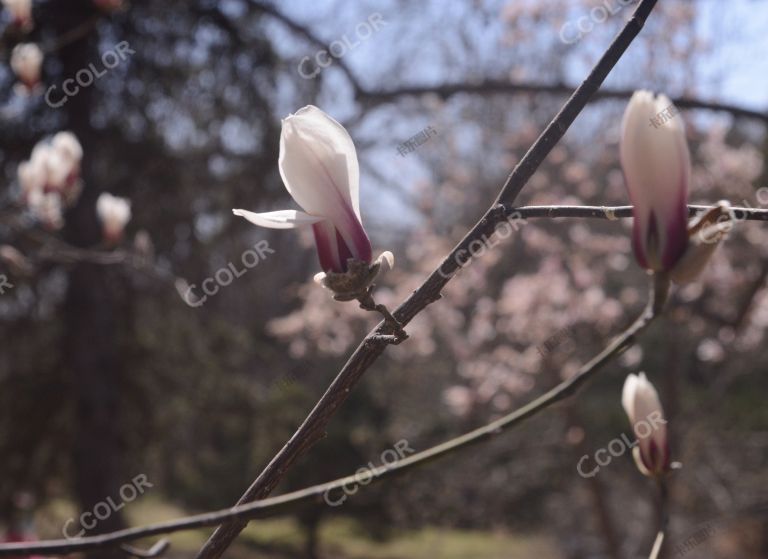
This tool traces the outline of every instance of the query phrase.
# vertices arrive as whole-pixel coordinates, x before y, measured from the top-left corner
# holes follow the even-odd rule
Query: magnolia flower
[[[80,179],[80,166],[83,153],[82,148],[76,137],[70,132],[59,132],[51,139],[38,142],[33,149],[29,161],[22,162],[18,168],[17,174],[22,193],[22,199],[28,201],[32,192],[38,190],[44,193],[54,193],[60,196],[64,205],[68,206],[72,205],[79,195],[81,186]]]
[[[121,239],[125,226],[129,222],[131,215],[130,202],[124,198],[113,196],[108,193],[102,193],[97,200],[96,208],[98,217],[102,224],[104,238],[107,243],[112,244],[116,244]]]
[[[638,467],[643,474],[649,476],[656,476],[666,473],[670,468],[670,453],[666,425],[662,407],[656,389],[647,379],[643,372],[638,375],[630,374],[625,381],[622,396],[622,403],[639,443],[633,449],[633,456]]]
[[[649,91],[636,91],[632,97],[624,114],[620,147],[621,161],[630,198],[634,207],[633,247],[637,260],[642,267],[655,271],[665,271],[671,269],[681,257],[688,244],[687,223],[687,209],[688,193],[691,171],[690,157],[681,118],[672,117],[657,127],[660,118],[667,110],[673,111],[674,107],[669,99],[663,95],[656,97]]]
[[[13,24],[24,30],[29,30],[32,26],[32,0],[2,0],[2,3],[7,10],[11,13],[13,20]]]
[[[64,224],[61,199],[57,194],[51,193],[45,193],[42,191],[38,190],[32,192],[27,202],[30,209],[37,219],[47,228],[53,230],[57,230],[62,228]]]
[[[391,254],[386,253],[371,267],[372,250],[370,241],[362,225],[359,204],[359,169],[355,146],[345,128],[317,107],[309,105],[282,120],[278,166],[286,189],[303,211],[287,210],[259,213],[236,209],[232,212],[262,227],[281,229],[312,226],[321,267],[324,273],[320,277],[326,286],[336,291],[354,292],[366,287],[373,278],[368,276],[376,273],[383,259],[391,266]]]
[[[35,43],[20,43],[13,48],[11,55],[11,67],[23,85],[30,91],[34,89],[40,82],[41,68],[43,57],[42,51]]]
[[[71,132],[59,132],[53,138],[40,141],[34,146],[29,160],[19,164],[17,174],[22,199],[33,215],[47,227],[53,229],[60,229],[63,225],[62,209],[74,204],[79,196],[82,186],[80,179],[80,166],[83,153],[79,142]]]

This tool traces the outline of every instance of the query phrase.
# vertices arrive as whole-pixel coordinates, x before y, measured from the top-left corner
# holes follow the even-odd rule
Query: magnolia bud
[[[659,271],[669,271],[682,256],[688,243],[687,224],[687,202],[691,168],[689,152],[682,120],[675,117],[676,111],[670,100],[664,94],[656,97],[649,91],[636,91],[632,97],[624,114],[620,147],[621,161],[630,198],[633,205],[633,248],[639,264],[648,270]]]
[[[643,474],[649,476],[659,476],[669,471],[671,463],[669,445],[665,420],[662,407],[656,389],[647,379],[643,372],[638,375],[630,374],[625,381],[622,396],[622,403],[639,443],[633,448],[633,456],[638,467]]]
[[[31,91],[40,83],[41,67],[43,59],[43,54],[40,48],[34,43],[22,43],[13,48],[11,55],[11,67],[23,85]]]
[[[113,196],[108,193],[102,193],[98,198],[96,206],[97,214],[102,224],[105,243],[112,245],[116,244],[121,240],[125,226],[129,221],[131,217],[131,213],[130,202],[123,198]]]

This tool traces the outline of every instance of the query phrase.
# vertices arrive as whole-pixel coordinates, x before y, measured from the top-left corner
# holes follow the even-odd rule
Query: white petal
[[[279,170],[287,189],[297,203],[309,213],[326,217],[335,222],[351,209],[360,221],[359,200],[359,167],[354,143],[343,126],[318,108],[310,105],[283,120],[280,143]]]
[[[646,219],[651,211],[657,216],[662,250],[666,245],[667,225],[680,217],[681,205],[686,203],[691,170],[690,157],[682,119],[675,111],[671,118],[658,116],[667,109],[676,111],[671,101],[664,95],[655,96],[650,91],[637,91],[632,97],[625,111],[622,123],[622,134],[620,147],[621,161],[632,203],[636,206],[636,214]],[[648,224],[644,221],[641,226],[644,238]],[[657,126],[653,123],[660,117],[664,123]]]
[[[261,213],[257,213],[239,209],[233,209],[233,214],[242,217],[259,226],[276,229],[290,229],[305,225],[310,225],[321,221],[325,218],[310,215],[305,213],[294,210],[285,210]]]
[[[393,269],[394,265],[394,255],[389,251],[385,251],[377,258],[377,262],[381,265],[380,271],[383,273]]]
[[[622,396],[622,404],[628,416],[630,423],[634,424],[635,418],[635,404],[634,406],[635,395],[637,390],[638,376],[631,373],[626,379],[623,387]]]

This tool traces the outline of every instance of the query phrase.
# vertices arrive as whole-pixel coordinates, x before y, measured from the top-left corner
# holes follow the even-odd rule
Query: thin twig
[[[659,508],[659,520],[660,526],[648,559],[659,559],[661,556],[661,552],[665,542],[665,536],[668,526],[669,521],[668,490],[666,482],[663,478],[658,480],[659,499],[658,510]]]
[[[325,428],[337,410],[346,400],[361,377],[384,351],[388,343],[367,338],[357,348],[302,424],[241,497],[237,504],[242,504],[268,496],[280,481],[291,466],[325,435]],[[641,0],[633,15],[582,84],[566,102],[563,107],[513,171],[502,188],[497,201],[512,204],[517,195],[595,92],[643,27],[657,0]],[[496,225],[506,218],[503,209],[496,202],[424,282],[393,314],[394,318],[404,326],[417,314],[433,302],[439,299],[442,288],[450,281],[451,273],[459,267],[456,256],[459,251],[466,251],[469,243],[490,237]],[[247,524],[247,520],[234,520],[218,527],[198,553],[198,559],[218,559]],[[388,335],[387,326],[382,322],[368,336]]]
[[[495,94],[520,94],[524,95],[537,94],[570,95],[574,87],[563,84],[550,84],[535,82],[486,79],[480,82],[470,83],[452,83],[437,85],[408,85],[388,90],[370,91],[362,91],[357,98],[367,107],[395,101],[403,97],[416,97],[424,95],[436,95],[444,99],[460,94],[488,95]],[[708,101],[685,96],[671,98],[677,108],[696,109],[728,113],[734,116],[758,120],[768,124],[768,110],[764,111],[750,109],[736,105],[714,101]],[[602,89],[595,93],[590,102],[602,100],[616,100],[629,99],[635,91],[631,89]]]
[[[372,284],[366,291],[357,298],[360,304],[360,308],[370,311],[380,313],[384,319],[384,323],[392,329],[393,333],[391,344],[396,345],[408,338],[408,334],[405,331],[403,326],[391,313],[385,305],[376,303],[372,294],[374,287]]]
[[[370,483],[392,477],[497,436],[572,395],[597,373],[609,360],[625,351],[642,331],[660,314],[667,297],[669,282],[664,276],[654,276],[649,302],[641,315],[621,334],[596,356],[580,368],[578,372],[524,406],[505,416],[486,425],[443,443],[398,461],[370,469]],[[104,548],[123,542],[151,536],[215,525],[236,519],[243,521],[280,515],[302,503],[314,501],[323,495],[343,488],[358,481],[358,473],[339,479],[282,495],[257,501],[227,509],[147,526],[123,530],[113,533],[68,540],[54,540],[31,543],[0,545],[0,557],[22,553],[52,555]]]
[[[633,206],[577,206],[561,205],[539,206],[525,206],[516,208],[510,205],[505,205],[505,210],[509,216],[519,213],[521,218],[596,218],[612,220],[623,218],[632,217]],[[740,220],[768,221],[768,209],[761,209],[742,207],[732,207],[735,219]],[[689,216],[694,216],[713,208],[715,206],[701,205],[688,205]]]

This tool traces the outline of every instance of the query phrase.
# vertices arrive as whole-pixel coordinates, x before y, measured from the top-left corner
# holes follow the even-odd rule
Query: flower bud
[[[116,244],[121,240],[125,226],[131,218],[130,202],[126,199],[114,196],[108,193],[102,193],[97,200],[96,208],[98,216],[102,224],[104,239],[108,244],[112,245]]]
[[[683,255],[688,244],[687,223],[687,203],[691,170],[690,157],[683,124],[670,100],[664,94],[656,97],[649,91],[636,91],[627,106],[623,119],[620,150],[622,167],[633,208],[634,217],[632,243],[637,260],[642,267],[654,271],[666,271],[671,269]]]
[[[22,43],[15,46],[11,54],[11,67],[21,83],[25,86],[28,91],[33,91],[40,81],[41,69],[43,58],[43,54],[40,48],[34,43]]]
[[[13,24],[25,32],[31,30],[33,25],[32,14],[32,0],[2,0],[2,5],[11,13]]]
[[[638,467],[643,474],[651,477],[661,475],[669,471],[671,463],[669,445],[666,426],[662,407],[656,389],[647,379],[643,372],[638,375],[630,374],[625,381],[622,396],[622,403],[639,443],[633,448],[633,456]]]

